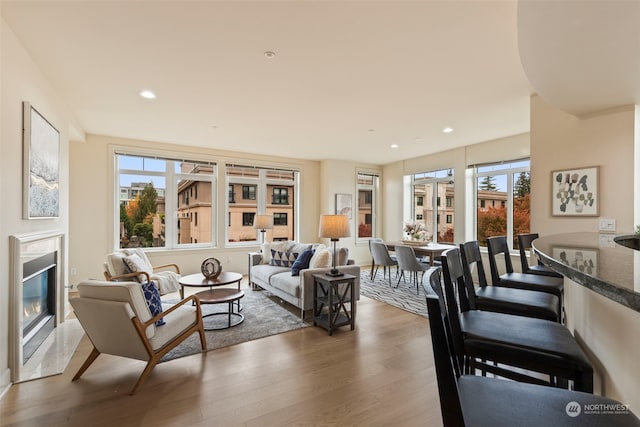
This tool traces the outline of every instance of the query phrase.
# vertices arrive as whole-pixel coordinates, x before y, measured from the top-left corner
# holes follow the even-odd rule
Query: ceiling
[[[516,1],[418,2],[384,1],[377,2],[349,1],[334,2],[108,1],[2,1],[2,16],[45,75],[63,97],[83,132],[244,152],[317,160],[342,159],[378,165],[529,131],[529,96],[534,91],[521,64],[520,51],[528,39],[518,38],[518,9]],[[149,101],[138,96],[142,89],[154,90],[158,98]],[[545,38],[539,30],[526,37]],[[545,79],[533,72],[543,88]],[[442,133],[444,127],[453,127],[453,133]],[[533,63],[541,59],[532,53]],[[270,59],[264,52],[275,52]]]

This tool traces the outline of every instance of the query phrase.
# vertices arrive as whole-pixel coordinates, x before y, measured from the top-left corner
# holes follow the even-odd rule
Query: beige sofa
[[[276,296],[300,309],[303,320],[306,312],[313,310],[313,286],[314,280],[313,275],[327,272],[331,269],[332,261],[332,249],[318,243],[312,244],[289,242],[264,243],[261,253],[251,253],[249,263],[249,283],[253,286],[257,286],[270,292]],[[291,267],[284,267],[270,264],[271,258],[271,248],[275,251],[294,253],[300,254],[310,248],[315,251],[309,268],[300,270],[299,276],[293,276]],[[360,295],[359,289],[360,275],[360,268],[348,259],[348,248],[339,248],[336,268],[344,273],[355,276],[355,290],[358,300]]]

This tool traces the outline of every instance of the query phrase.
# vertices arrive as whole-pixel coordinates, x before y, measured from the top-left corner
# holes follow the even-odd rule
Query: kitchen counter
[[[640,313],[640,251],[626,247],[614,242],[613,235],[585,232],[550,235],[538,238],[532,244],[534,250],[540,258],[541,262],[557,271],[573,281],[635,311]]]

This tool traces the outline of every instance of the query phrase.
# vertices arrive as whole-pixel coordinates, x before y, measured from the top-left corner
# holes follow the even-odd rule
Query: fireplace
[[[23,363],[24,365],[56,326],[56,305],[57,273],[57,250],[27,262],[23,264],[22,295],[22,331]]]
[[[59,343],[51,338],[60,334],[62,325],[69,310],[67,302],[68,295],[65,285],[64,264],[65,233],[53,231],[53,232],[36,233],[10,236],[10,256],[11,260],[10,287],[10,316],[9,333],[11,381],[15,383],[48,375],[48,371],[50,365],[58,369],[60,364],[56,361],[56,347]]]

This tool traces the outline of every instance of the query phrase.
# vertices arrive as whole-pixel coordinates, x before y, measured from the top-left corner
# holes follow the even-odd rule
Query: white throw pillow
[[[153,272],[153,267],[150,265],[142,258],[136,254],[132,254],[127,256],[123,258],[125,264],[131,272],[145,272],[151,276]],[[142,282],[146,282],[146,277],[143,275],[138,276],[138,281]]]
[[[332,255],[330,250],[326,248],[325,249],[317,248],[309,263],[309,268],[328,268],[332,267]]]
[[[270,264],[271,258],[271,249],[282,252],[286,252],[289,242],[287,241],[280,241],[274,242],[269,243],[265,242],[262,246],[262,264]]]

